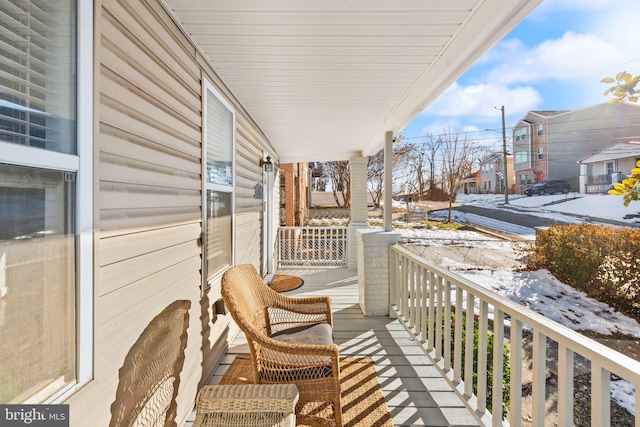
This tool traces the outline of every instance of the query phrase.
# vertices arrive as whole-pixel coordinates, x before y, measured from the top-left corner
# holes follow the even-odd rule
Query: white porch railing
[[[502,425],[504,339],[506,332],[510,343],[510,426],[520,426],[522,422],[522,346],[523,328],[531,334],[533,343],[532,426],[545,426],[545,383],[547,362],[557,363],[558,389],[558,425],[573,426],[574,394],[573,390],[575,355],[590,361],[591,381],[591,426],[610,426],[610,379],[612,373],[635,385],[635,426],[640,427],[640,361],[636,361],[463,278],[423,259],[396,244],[390,248],[390,293],[391,313],[400,320],[480,422],[486,425]],[[493,334],[493,376],[491,404],[487,408],[487,369],[478,369],[477,394],[473,394],[472,366],[487,366],[487,346],[490,329]],[[465,333],[463,342],[463,331],[473,331],[475,319],[478,323],[478,356],[474,358],[474,333]],[[547,351],[549,339],[557,342],[557,351]],[[464,372],[461,366],[464,346]],[[475,316],[463,316],[472,312]]]
[[[278,260],[278,267],[324,266],[346,267],[346,261],[348,227],[279,227],[277,247]]]

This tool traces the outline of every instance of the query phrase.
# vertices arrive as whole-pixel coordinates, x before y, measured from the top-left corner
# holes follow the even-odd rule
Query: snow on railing
[[[503,385],[504,343],[508,341],[510,406],[508,419],[510,426],[521,426],[523,413],[522,385],[523,381],[523,336],[529,337],[532,344],[532,407],[526,410],[531,414],[533,426],[545,426],[546,380],[548,368],[556,369],[558,381],[558,426],[574,426],[574,369],[587,370],[590,364],[591,386],[591,425],[611,426],[611,374],[635,385],[635,426],[640,427],[640,362],[607,347],[547,318],[420,257],[398,245],[390,247],[390,312],[401,321],[477,419],[484,425],[503,426]],[[473,391],[473,366],[486,367],[492,362],[493,370],[491,399],[487,408],[487,369],[477,369],[477,392]],[[489,335],[493,335],[493,361],[487,361]],[[474,357],[474,334],[465,332],[477,329],[477,351]]]
[[[278,234],[278,267],[324,266],[346,267],[347,240],[347,227],[280,227]]]

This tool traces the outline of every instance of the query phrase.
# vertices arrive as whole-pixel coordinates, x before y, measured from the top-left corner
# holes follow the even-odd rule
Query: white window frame
[[[203,236],[202,249],[203,253],[202,260],[202,281],[201,288],[203,292],[211,287],[212,283],[218,282],[222,276],[222,272],[209,280],[206,266],[207,256],[207,190],[231,193],[231,265],[235,265],[236,253],[235,206],[236,184],[236,110],[214,86],[209,80],[203,78],[204,83],[202,97],[202,120],[203,124],[202,139],[202,212]],[[207,97],[208,91],[231,112],[232,118],[232,183],[231,187],[218,184],[209,183],[206,178],[207,170],[207,144],[206,140],[207,132]]]
[[[76,94],[77,108],[76,114],[77,154],[68,154],[12,143],[0,142],[0,162],[12,165],[76,173],[76,209],[75,216],[77,249],[75,253],[77,269],[76,286],[76,318],[75,333],[77,345],[76,354],[76,381],[43,400],[43,404],[58,403],[64,401],[93,378],[94,332],[93,297],[93,232],[94,228],[93,215],[94,211],[93,204],[94,197],[93,184],[93,45],[93,2],[89,0],[77,0],[77,90]]]

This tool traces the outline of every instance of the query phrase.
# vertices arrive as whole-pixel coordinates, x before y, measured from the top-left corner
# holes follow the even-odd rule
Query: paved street
[[[484,208],[476,206],[464,205],[453,207],[453,209],[461,212],[473,214],[501,221],[522,226],[531,228],[548,226],[554,224],[568,224],[565,222],[560,222],[553,219],[531,215],[532,214],[514,213],[507,209],[498,209]]]

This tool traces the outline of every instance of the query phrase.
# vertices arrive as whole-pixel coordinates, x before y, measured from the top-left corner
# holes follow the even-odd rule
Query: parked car
[[[570,190],[570,185],[567,181],[563,180],[551,180],[537,183],[532,186],[525,189],[524,194],[530,197],[536,194],[540,195],[558,193],[556,192],[561,192],[566,195]]]

